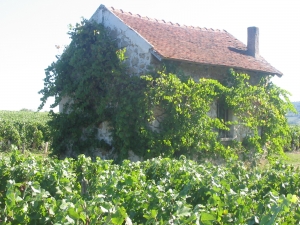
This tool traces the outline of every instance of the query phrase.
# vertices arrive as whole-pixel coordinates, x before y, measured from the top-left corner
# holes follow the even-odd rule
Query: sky
[[[260,36],[259,43],[260,54],[273,66],[284,74],[281,78],[273,78],[274,83],[292,94],[290,101],[300,101],[300,73],[299,69],[300,59],[300,25],[299,0],[172,0],[46,0],[0,0],[0,110],[20,110],[24,108],[33,110],[37,110],[42,96],[37,93],[43,88],[44,71],[52,62],[56,60],[55,55],[62,53],[54,45],[64,46],[69,44],[70,40],[67,34],[69,24],[75,24],[83,18],[89,19],[101,4],[137,14],[180,24],[225,30],[244,43],[247,44],[247,27],[252,26],[259,27]],[[42,111],[48,111],[53,99],[50,99]]]

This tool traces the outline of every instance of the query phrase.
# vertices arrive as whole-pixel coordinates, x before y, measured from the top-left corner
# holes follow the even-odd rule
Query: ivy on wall
[[[41,108],[49,97],[55,97],[55,103],[51,106],[55,108],[64,97],[68,97],[69,101],[64,108],[64,113],[58,114],[52,113],[50,124],[53,141],[54,154],[62,156],[83,153],[97,149],[108,149],[113,148],[119,160],[127,158],[129,150],[145,158],[149,158],[161,155],[167,157],[176,157],[182,155],[199,158],[204,154],[221,155],[227,157],[237,156],[237,153],[250,151],[263,152],[263,146],[269,153],[281,153],[285,144],[289,141],[285,136],[289,131],[284,115],[289,110],[294,110],[288,98],[288,93],[271,83],[267,77],[262,79],[258,85],[252,85],[248,82],[249,76],[245,74],[239,74],[231,70],[228,74],[230,82],[223,84],[215,80],[202,78],[196,83],[192,78],[163,71],[139,77],[128,74],[124,63],[126,50],[118,49],[116,41],[112,39],[109,32],[103,25],[84,20],[70,30],[69,34],[72,41],[61,56],[47,68],[44,88],[38,93],[43,94]],[[224,145],[218,135],[220,130],[229,130],[229,126],[235,124],[241,124],[248,129],[243,142],[233,142],[231,146]],[[208,116],[211,107],[218,99],[222,99],[238,119],[234,122]],[[103,121],[109,122],[113,141],[111,145],[97,139],[97,129]]]
[[[255,148],[258,152],[262,152],[264,147],[269,153],[278,153],[283,152],[283,146],[290,141],[289,138],[289,127],[285,116],[288,111],[294,111],[294,108],[288,97],[289,93],[269,81],[269,77],[262,78],[258,85],[252,85],[248,82],[250,78],[247,74],[238,74],[233,71],[230,72],[235,78],[226,97],[226,101],[231,109],[232,108],[237,118],[238,123],[242,124],[249,129],[248,136],[243,140],[247,147],[251,146]]]
[[[127,75],[123,72],[122,57],[124,57],[124,51],[117,49],[117,43],[111,39],[109,34],[102,25],[84,20],[79,24],[70,28],[69,34],[72,41],[70,45],[64,50],[63,54],[57,57],[57,61],[52,63],[45,71],[44,88],[38,93],[42,94],[40,109],[42,108],[48,98],[51,96],[55,97],[55,103],[50,107],[55,108],[64,97],[71,99],[64,107],[64,113],[60,114],[51,113],[52,120],[50,122],[51,131],[53,138],[53,142],[54,154],[63,155],[71,151],[75,154],[103,146],[103,143],[96,139],[97,128],[100,123],[107,120],[111,120],[113,104],[113,98],[118,92],[122,90],[122,81]]]

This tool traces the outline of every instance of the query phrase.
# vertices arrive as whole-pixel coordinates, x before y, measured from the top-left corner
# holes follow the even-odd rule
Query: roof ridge
[[[121,9],[117,9],[113,7],[111,7],[107,8],[113,12],[121,13],[130,16],[135,17],[146,20],[159,23],[168,25],[178,27],[187,28],[197,30],[206,31],[219,32],[223,32],[228,33],[226,30],[222,29],[217,29],[202,27],[197,26],[197,27],[185,25],[185,24],[180,25],[179,23],[175,23],[170,21],[167,22],[163,19],[160,20],[155,18],[150,18],[146,16],[142,16],[139,14],[134,14],[130,12],[126,12]]]

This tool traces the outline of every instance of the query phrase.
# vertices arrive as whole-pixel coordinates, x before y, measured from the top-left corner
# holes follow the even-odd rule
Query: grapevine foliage
[[[226,165],[215,166],[210,163],[200,164],[182,157],[178,160],[166,158],[156,158],[142,162],[133,163],[127,160],[120,165],[113,164],[112,161],[105,161],[98,158],[93,162],[90,158],[80,155],[77,160],[67,158],[63,160],[20,155],[16,151],[9,157],[0,157],[0,224],[70,224],[84,225],[93,224],[205,224],[209,225],[218,224],[300,224],[300,206],[299,195],[300,176],[299,170],[290,166],[277,163],[269,167],[248,169],[242,162],[232,161]]]
[[[118,49],[116,40],[113,40],[109,32],[103,25],[84,20],[69,31],[72,41],[60,57],[47,68],[44,88],[39,93],[43,95],[41,109],[48,97],[55,96],[55,102],[52,107],[57,106],[62,99],[69,99],[62,114],[53,114],[50,124],[53,141],[54,154],[65,155],[84,153],[98,149],[113,149],[120,160],[127,158],[130,150],[146,159],[161,155],[168,157],[184,155],[201,158],[202,155],[222,155],[226,157],[235,157],[240,153],[258,152],[262,153],[264,148],[270,153],[282,153],[284,147],[290,140],[286,136],[290,133],[285,116],[286,112],[294,109],[288,98],[288,93],[269,81],[269,77],[265,77],[256,85],[250,84],[248,75],[235,73],[232,69],[228,73],[229,83],[223,83],[210,79],[201,79],[197,82],[183,74],[178,75],[162,71],[139,77],[129,75],[124,62],[126,49]],[[229,126],[236,124],[246,127],[245,137],[242,142],[232,141],[231,145],[227,146],[223,145],[218,135],[219,130],[229,130]],[[238,119],[233,122],[208,116],[211,106],[221,98]],[[97,129],[104,120],[108,122],[111,128],[112,144],[97,139]]]

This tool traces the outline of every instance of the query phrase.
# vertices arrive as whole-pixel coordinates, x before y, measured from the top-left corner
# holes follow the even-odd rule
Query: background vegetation
[[[27,110],[22,110],[20,111],[0,111],[0,151],[7,151],[11,149],[12,145],[19,149],[33,150],[44,149],[45,143],[50,141],[50,132],[48,124],[50,118],[46,112],[43,113],[39,112],[38,113]]]

